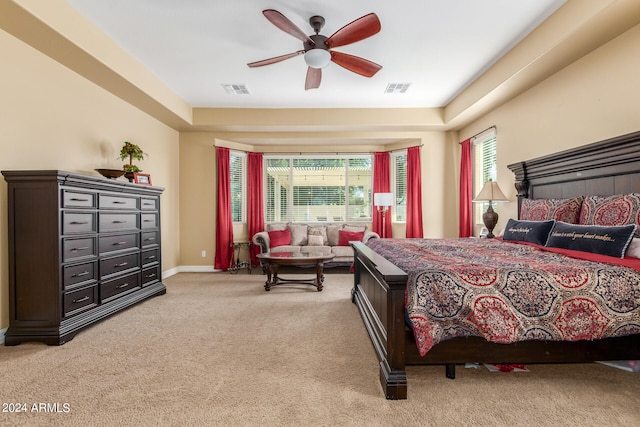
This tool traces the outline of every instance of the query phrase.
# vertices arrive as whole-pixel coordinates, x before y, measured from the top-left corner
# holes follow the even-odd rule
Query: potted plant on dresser
[[[145,153],[142,150],[138,145],[125,141],[123,146],[120,152],[120,159],[124,161],[128,159],[130,163],[122,165],[125,172],[125,177],[131,182],[133,182],[134,172],[140,172],[142,171],[138,166],[133,164],[133,160],[144,160]]]

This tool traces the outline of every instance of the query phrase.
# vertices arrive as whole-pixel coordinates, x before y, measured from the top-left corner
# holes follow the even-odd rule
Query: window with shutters
[[[391,173],[392,181],[392,189],[395,203],[392,210],[393,214],[393,222],[406,222],[407,194],[407,153],[405,149],[401,151],[391,153],[391,165],[392,169]]]
[[[229,170],[230,174],[230,194],[232,210],[232,222],[245,222],[246,218],[246,215],[244,207],[246,204],[246,181],[245,177],[246,163],[246,154],[238,152],[230,152],[229,158],[230,166]]]
[[[321,157],[305,156],[265,156],[265,222],[316,222],[355,221],[371,221],[372,158],[370,155],[362,156],[342,156]]]
[[[497,181],[496,170],[497,170],[496,161],[496,133],[495,128],[492,128],[473,138],[472,142],[473,146],[472,154],[473,170],[473,190],[474,198],[482,189],[484,183],[490,180]],[[474,222],[479,225],[483,225],[482,214],[488,209],[488,202],[483,203],[474,203]],[[496,204],[493,204],[493,209],[497,212]]]

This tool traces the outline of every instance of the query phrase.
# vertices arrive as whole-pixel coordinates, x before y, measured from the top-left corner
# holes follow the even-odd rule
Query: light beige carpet
[[[0,413],[0,425],[81,425],[85,426],[142,425],[227,425],[254,426],[287,425],[426,426],[477,425],[500,426],[628,426],[640,424],[640,376],[597,364],[529,366],[529,373],[495,373],[458,367],[456,380],[445,379],[443,367],[408,367],[409,399],[404,401],[385,401],[379,382],[378,363],[357,310],[350,300],[351,275],[328,274],[322,293],[305,286],[283,287],[264,292],[264,275],[255,274],[201,273],[181,273],[166,280],[168,295],[156,297],[89,328],[61,347],[27,343],[14,347],[0,347],[0,400],[2,404],[27,403],[28,413]],[[57,403],[60,413],[31,412],[32,403]]]

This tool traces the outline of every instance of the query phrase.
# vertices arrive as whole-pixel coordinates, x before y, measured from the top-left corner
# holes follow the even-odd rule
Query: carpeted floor
[[[443,367],[408,367],[409,399],[404,401],[385,401],[379,382],[378,362],[356,308],[350,301],[351,275],[328,272],[322,293],[305,286],[283,287],[264,292],[264,275],[255,274],[201,273],[182,273],[165,280],[169,293],[145,302],[85,330],[60,348],[28,343],[13,347],[0,347],[0,400],[3,404],[0,425],[63,425],[67,426],[158,425],[193,426],[205,425],[274,426],[279,425],[432,426],[628,426],[640,424],[640,376],[597,364],[571,365],[531,365],[528,373],[491,373],[485,369],[458,369],[455,381],[445,379]],[[58,412],[33,412],[33,404],[50,403],[42,408]],[[20,406],[25,403],[27,413],[5,412]]]

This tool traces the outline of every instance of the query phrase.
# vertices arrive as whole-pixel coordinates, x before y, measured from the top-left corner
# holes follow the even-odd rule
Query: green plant
[[[127,172],[140,172],[142,171],[138,166],[133,164],[133,160],[143,160],[145,155],[145,154],[139,146],[135,144],[125,141],[123,146],[120,151],[120,160],[129,160],[129,163],[123,165],[123,170]]]

